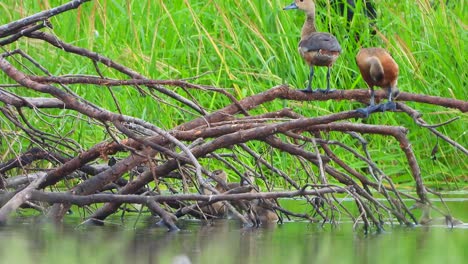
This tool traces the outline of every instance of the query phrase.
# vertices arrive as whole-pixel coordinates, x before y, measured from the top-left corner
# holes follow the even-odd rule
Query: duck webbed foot
[[[383,104],[371,105],[365,108],[360,108],[356,110],[359,113],[363,114],[365,117],[366,118],[372,113],[376,112],[395,111],[396,109],[396,103],[392,101],[390,101],[388,102]]]
[[[356,110],[359,113],[365,116],[366,119],[370,114],[371,114],[375,112],[383,112],[383,104],[380,104],[376,105],[369,105],[368,107],[364,108],[360,108]]]
[[[316,89],[312,91],[315,92],[319,92],[325,94],[327,94],[332,93],[336,91],[336,89],[332,89],[328,88],[326,89]]]
[[[387,103],[383,104],[382,108],[382,112],[385,111],[395,111],[396,109],[396,103],[392,101],[388,101]]]
[[[300,91],[306,93],[312,93],[315,91],[313,90],[309,87],[306,88],[298,91]]]
[[[312,90],[311,88],[305,88],[307,89],[299,90],[306,93],[319,93],[328,94],[333,92],[337,90],[335,89],[316,89]]]

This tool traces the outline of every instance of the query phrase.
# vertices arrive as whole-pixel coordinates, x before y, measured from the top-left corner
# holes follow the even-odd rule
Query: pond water
[[[447,228],[442,226],[428,227],[419,226],[412,228],[387,225],[385,233],[364,235],[361,229],[353,229],[352,223],[343,222],[337,226],[313,224],[302,222],[287,222],[281,225],[254,229],[241,227],[237,221],[229,220],[215,221],[210,225],[194,220],[178,221],[182,231],[170,233],[161,228],[150,228],[153,218],[139,219],[132,217],[126,217],[126,223],[122,223],[119,218],[112,219],[103,227],[79,225],[79,219],[68,218],[66,223],[58,227],[45,224],[30,218],[16,218],[16,224],[0,227],[0,263],[179,263],[361,263],[448,263],[468,263],[468,225],[452,228]],[[449,199],[448,204],[455,216],[468,223],[468,200]]]

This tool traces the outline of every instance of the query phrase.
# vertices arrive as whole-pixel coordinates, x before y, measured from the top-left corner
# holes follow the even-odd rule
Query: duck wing
[[[319,33],[314,33],[309,36],[306,38],[300,41],[299,46],[300,49],[304,52],[323,50],[329,51],[332,52],[341,52],[341,47],[338,42],[335,36],[332,35],[328,33],[317,32]]]

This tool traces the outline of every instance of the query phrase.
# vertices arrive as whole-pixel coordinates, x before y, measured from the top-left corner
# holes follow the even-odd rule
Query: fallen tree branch
[[[91,76],[82,77],[78,76],[54,77],[34,76],[29,76],[31,80],[44,84],[50,83],[73,84],[91,84],[103,86],[141,85],[165,85],[176,86],[206,90],[217,90],[207,86],[195,85],[182,80],[157,80],[143,79],[123,80],[107,79]],[[308,93],[306,94],[296,89],[291,88],[277,97],[279,99],[285,99],[297,101],[321,101],[332,100],[336,101],[347,100],[353,100],[367,102],[371,98],[367,89],[352,89],[354,90],[342,89],[338,90],[332,93],[325,94],[319,93]],[[415,94],[404,92],[400,92],[397,99],[399,101],[409,101],[443,106],[444,107],[457,109],[464,113],[468,111],[468,102],[450,98],[445,98],[421,94]],[[386,98],[387,96],[384,90],[375,91],[375,99],[378,101]]]
[[[139,195],[100,194],[93,194],[84,196],[58,192],[45,192],[36,190],[32,190],[30,194],[29,199],[33,201],[40,201],[52,203],[61,203],[65,202],[82,206],[96,203],[111,202],[125,203],[146,204],[149,200],[161,203],[172,201],[204,201],[209,202],[228,201],[245,200],[262,199],[285,198],[289,198],[307,195],[322,195],[328,193],[340,193],[345,192],[345,189],[340,187],[325,187],[318,190],[308,190],[302,189],[294,191],[285,191],[253,193],[239,193],[211,195],[195,194],[182,194],[178,195],[174,194],[168,195],[143,196]]]
[[[43,21],[49,18],[67,11],[69,10],[78,8],[82,4],[91,0],[74,0],[65,4],[30,16],[10,23],[0,26],[0,38],[13,34],[22,29],[22,28],[35,23],[39,21]]]

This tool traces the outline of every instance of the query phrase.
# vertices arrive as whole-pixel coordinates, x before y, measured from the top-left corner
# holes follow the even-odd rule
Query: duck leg
[[[387,87],[388,98],[388,102],[384,104],[383,103],[382,111],[387,111],[387,110],[391,111],[395,111],[396,109],[396,103],[392,101],[392,89],[390,86],[388,89]]]
[[[302,92],[309,93],[314,92],[311,87],[311,83],[314,75],[314,67],[312,66],[311,65],[310,69],[308,85],[306,88],[306,89],[301,90]]]
[[[331,67],[328,67],[327,74],[327,88],[325,89],[316,89],[311,92],[320,92],[326,94],[330,93],[335,91],[335,89],[330,89],[330,77]]]
[[[360,108],[356,110],[359,113],[363,114],[365,117],[366,118],[372,113],[377,112],[381,112],[385,111],[383,106],[384,106],[383,104],[375,105],[375,93],[373,87],[370,88],[371,91],[370,104],[368,107],[364,108]]]
[[[327,89],[323,92],[327,93],[325,94],[335,91],[334,89],[330,89],[330,78],[331,68],[329,65],[327,72]]]
[[[374,106],[375,104],[375,92],[372,86],[370,89],[371,90],[370,105],[370,106]]]

